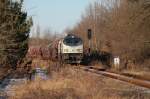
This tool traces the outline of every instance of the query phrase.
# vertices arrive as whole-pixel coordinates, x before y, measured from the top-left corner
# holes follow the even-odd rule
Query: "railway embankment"
[[[37,79],[33,80],[30,82],[18,84],[17,85],[13,85],[13,90],[11,86],[7,89],[11,89],[6,91],[14,94],[10,94],[10,99],[21,99],[28,99],[26,98],[33,99],[38,99],[36,98],[45,99],[50,99],[48,98],[56,99],[54,98],[63,99],[69,98],[76,99],[101,99],[99,98],[108,99],[127,99],[131,98],[136,99],[149,99],[150,97],[150,90],[146,88],[140,87],[133,84],[132,84],[118,80],[103,76],[104,75],[97,75],[93,73],[89,73],[85,71],[78,69],[74,69],[74,66],[69,65],[69,66],[64,64],[63,66],[60,66],[60,64],[51,62],[52,61],[37,59],[33,59],[32,62],[30,69],[32,70],[37,69],[37,74],[31,76],[33,77],[37,76],[41,76],[45,78],[45,76],[43,76],[43,70],[47,70],[48,71],[48,75],[47,74],[45,75],[50,77],[50,79],[43,79],[45,80]],[[8,86],[11,84],[11,80],[14,84],[14,80],[15,80],[15,84],[24,81],[24,78],[19,79],[17,78],[9,80],[10,82]],[[21,69],[17,69],[17,75],[22,75],[19,73],[23,70],[20,68]],[[78,68],[79,67],[75,66],[76,67]],[[41,70],[38,69],[41,68]]]
[[[27,84],[15,87],[15,96],[12,98],[15,99],[40,99],[86,99],[132,99],[149,99],[150,97],[150,90],[145,88],[136,86],[132,84],[127,83],[122,81],[111,79],[113,78],[106,77],[101,75],[97,75],[93,73],[92,74],[87,72],[80,69],[75,69],[70,66],[71,67],[65,66],[67,67],[62,68],[58,71],[54,71],[50,73],[51,77],[51,79],[47,80],[36,80]],[[12,99],[11,96],[10,99]]]

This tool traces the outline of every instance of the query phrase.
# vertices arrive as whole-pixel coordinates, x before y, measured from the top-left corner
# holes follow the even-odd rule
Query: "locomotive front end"
[[[74,35],[70,35],[68,36],[63,39],[61,47],[62,57],[63,60],[68,63],[80,63],[82,61],[83,55],[83,43],[82,39]]]

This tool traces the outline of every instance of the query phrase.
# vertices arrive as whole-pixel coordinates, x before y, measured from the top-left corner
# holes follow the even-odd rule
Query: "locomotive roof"
[[[64,38],[80,38],[74,34],[69,34]]]

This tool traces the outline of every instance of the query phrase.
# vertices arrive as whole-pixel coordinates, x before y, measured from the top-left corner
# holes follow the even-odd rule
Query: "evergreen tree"
[[[31,25],[32,27],[32,18],[27,18],[27,13],[23,11],[22,10],[23,0],[18,1],[6,0],[1,0],[0,3],[0,56],[1,62],[0,60],[0,65],[5,66],[9,66],[16,67],[17,63],[22,60],[25,56],[27,52],[28,48],[28,41],[30,30]]]

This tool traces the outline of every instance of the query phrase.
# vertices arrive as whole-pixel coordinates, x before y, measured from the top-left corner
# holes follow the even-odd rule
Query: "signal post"
[[[88,29],[87,34],[87,36],[89,44],[88,46],[89,46],[88,51],[89,57],[91,54],[91,50],[92,42],[91,44],[92,34],[92,30],[90,29]]]

